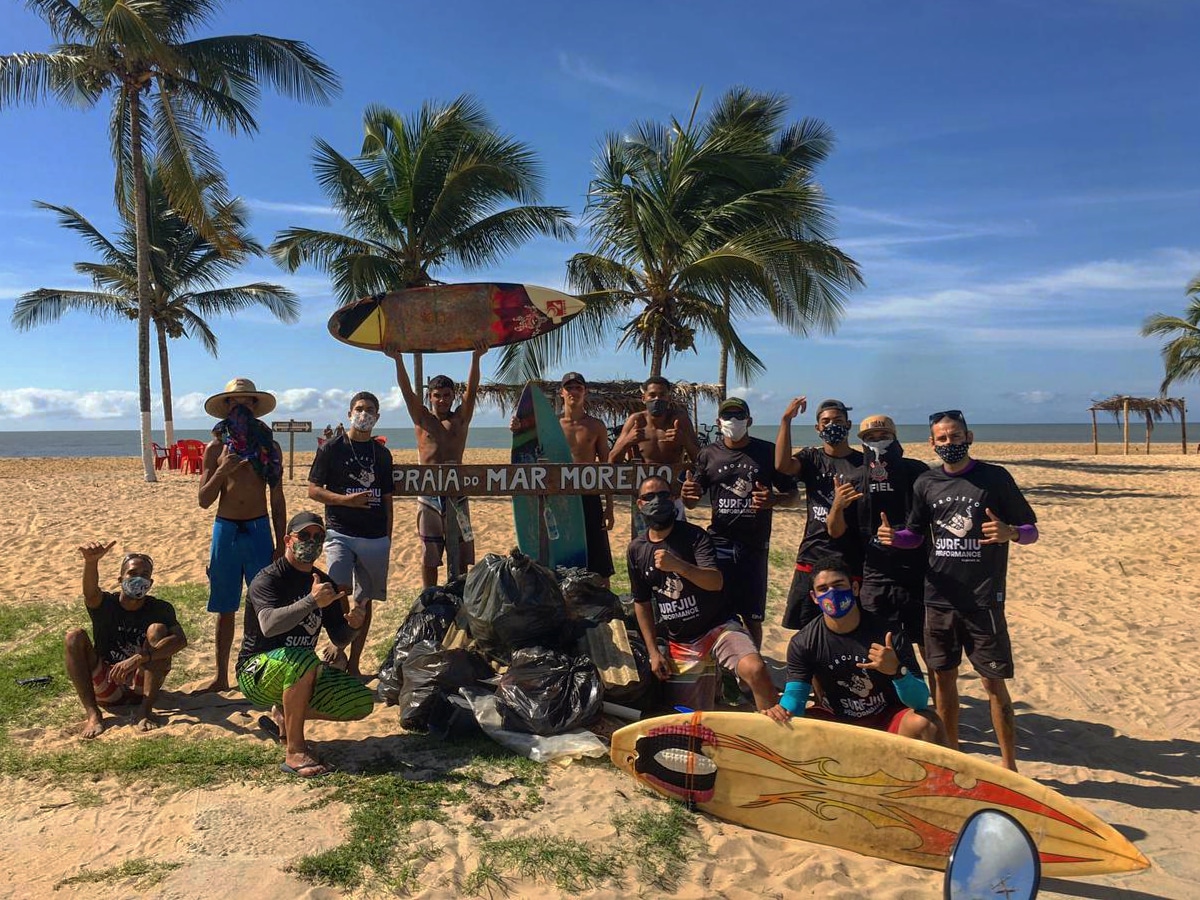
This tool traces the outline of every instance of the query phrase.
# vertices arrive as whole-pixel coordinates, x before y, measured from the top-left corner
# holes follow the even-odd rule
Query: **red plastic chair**
[[[167,449],[152,441],[155,470],[161,470],[164,464],[169,463],[171,455]]]
[[[201,473],[204,446],[203,442],[196,440],[183,440],[178,443],[180,450],[180,469],[185,474],[197,474]]]

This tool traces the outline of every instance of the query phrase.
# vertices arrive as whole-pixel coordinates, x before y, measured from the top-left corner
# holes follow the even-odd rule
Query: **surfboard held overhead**
[[[518,343],[554,330],[581,312],[585,305],[579,298],[549,288],[513,283],[465,283],[421,287],[386,293],[362,299],[335,311],[329,319],[328,328],[333,337],[352,346],[378,350],[393,346],[402,351],[425,353],[467,351],[481,338],[493,346]]]

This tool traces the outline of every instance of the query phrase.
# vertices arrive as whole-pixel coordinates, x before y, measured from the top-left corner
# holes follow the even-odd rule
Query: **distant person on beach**
[[[350,432],[327,442],[316,454],[309,473],[308,498],[325,505],[326,535],[324,548],[330,577],[364,612],[363,622],[352,643],[348,659],[339,656],[335,661],[353,675],[360,675],[360,658],[372,618],[372,601],[386,600],[393,522],[393,462],[391,453],[370,435],[379,419],[379,401],[374,394],[362,390],[351,398],[349,414]]]
[[[862,585],[858,600],[863,609],[880,616],[918,645],[924,659],[924,586],[926,563],[925,555],[882,545],[875,534],[884,517],[891,522],[905,522],[912,508],[913,486],[917,478],[929,468],[924,462],[905,457],[893,419],[882,414],[865,417],[859,425],[858,435],[863,444],[864,466],[847,480],[838,483],[826,523],[829,535],[836,540],[847,534],[860,540],[863,563]]]
[[[339,422],[334,430],[333,437],[342,437],[345,433],[345,429],[343,424]]]
[[[207,398],[205,412],[220,420],[212,429],[214,438],[204,449],[199,489],[199,506],[206,509],[217,501],[208,569],[210,588],[208,611],[217,614],[215,641],[216,673],[200,692],[229,690],[228,667],[237,610],[241,602],[243,583],[248,586],[260,570],[282,554],[285,523],[287,519],[286,502],[282,486],[282,452],[269,427],[260,419],[276,408],[274,395],[258,391],[251,380],[237,377],[227,384],[224,391]]]
[[[1000,466],[975,460],[969,455],[973,436],[960,410],[947,410],[930,415],[930,443],[944,465],[920,475],[914,483],[912,509],[903,528],[897,530],[887,516],[883,516],[876,535],[883,545],[913,550],[929,539],[928,566],[925,582],[925,652],[937,684],[936,705],[952,749],[958,749],[959,700],[957,678],[964,651],[981,679],[988,696],[991,718],[1004,765],[1016,772],[1014,711],[1006,682],[1015,672],[1005,613],[1008,543],[1029,544],[1039,540],[1035,514],[1008,471]]]
[[[481,340],[474,347],[467,384],[458,409],[452,408],[457,391],[454,381],[446,375],[438,375],[429,380],[430,408],[426,407],[414,391],[400,351],[390,348],[385,351],[395,360],[398,384],[415,427],[419,462],[423,465],[461,463],[474,410],[480,381],[480,359],[488,352],[488,344]],[[424,588],[437,585],[443,552],[446,548],[447,520],[452,515],[457,521],[459,538],[458,553],[461,572],[451,574],[463,574],[475,560],[474,542],[467,497],[421,496],[418,500],[417,532],[423,545],[422,576]]]
[[[796,496],[794,482],[776,471],[774,444],[748,435],[752,419],[747,401],[733,396],[719,404],[716,421],[721,435],[719,440],[700,449],[693,475],[690,469],[681,488],[681,497],[687,508],[694,508],[705,492],[709,493],[712,512],[708,533],[714,545],[725,585],[737,587],[728,591],[734,601],[735,612],[746,627],[756,647],[761,649],[768,581],[768,554],[772,523],[772,508],[777,505],[794,503]]]
[[[701,527],[678,520],[668,481],[656,476],[643,480],[635,500],[648,525],[646,533],[631,540],[627,553],[627,567],[638,626],[649,652],[652,671],[666,684],[671,703],[702,710],[715,708],[719,665],[731,671],[752,691],[757,708],[764,711],[775,705],[779,695],[747,630],[737,618],[732,601],[723,590],[723,579],[711,538]],[[656,617],[669,642],[666,655],[659,648]]]
[[[651,464],[669,464],[676,474],[685,468],[684,456],[692,465],[698,457],[700,449],[693,424],[687,413],[672,402],[673,385],[663,376],[650,376],[643,385],[642,398],[646,408],[629,416],[609,455],[609,461],[615,463],[631,460]],[[686,521],[685,507],[679,496],[679,485],[673,481],[671,487],[678,519]],[[632,510],[633,517],[632,528],[635,535],[645,534],[646,523],[637,513],[636,503]]]
[[[821,614],[811,601],[812,581],[812,564],[817,560],[833,555],[841,556],[850,567],[853,580],[858,581],[861,573],[861,555],[859,535],[848,533],[837,539],[830,535],[826,523],[839,486],[846,485],[863,463],[863,453],[849,446],[848,437],[851,432],[850,409],[841,400],[827,399],[818,404],[815,428],[822,445],[792,452],[791,425],[793,419],[807,410],[807,398],[801,395],[791,401],[781,418],[775,449],[775,465],[781,474],[795,478],[805,486],[806,520],[804,536],[799,547],[782,623],[787,629],[801,629]]]
[[[344,612],[342,602],[344,595],[329,576],[314,567],[327,534],[320,515],[303,511],[293,516],[287,526],[284,555],[261,571],[251,584],[244,620],[244,637],[237,663],[237,679],[240,690],[254,706],[271,709],[271,715],[261,717],[258,724],[286,745],[282,771],[306,778],[328,775],[333,769],[314,756],[304,738],[305,723],[310,720],[350,721],[364,718],[373,708],[373,694],[355,677],[323,663],[315,652],[322,628],[338,649],[350,644],[366,615],[361,605]]]
[[[153,580],[153,560],[144,553],[129,553],[122,559],[119,572],[120,584],[116,593],[100,590],[98,564],[117,542],[89,543],[78,548],[84,562],[82,581],[84,600],[92,625],[93,639],[81,627],[68,631],[65,637],[66,670],[84,708],[87,717],[80,735],[90,740],[104,731],[103,708],[136,703],[129,722],[140,731],[150,731],[160,724],[154,713],[155,702],[171,666],[173,656],[188,645],[172,604],[149,595]]]
[[[764,712],[773,720],[784,723],[793,716],[831,720],[871,728],[929,742],[941,742],[938,718],[928,711],[929,690],[913,656],[910,641],[888,621],[860,607],[845,563],[835,556],[813,562],[811,600],[821,614],[790,639],[787,652],[787,684],[778,704]],[[815,681],[821,685],[823,702],[806,708]]]

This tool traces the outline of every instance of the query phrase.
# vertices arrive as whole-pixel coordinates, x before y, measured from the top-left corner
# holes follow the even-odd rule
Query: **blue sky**
[[[899,422],[919,422],[929,410],[960,406],[976,422],[1084,422],[1090,400],[1115,393],[1156,394],[1162,377],[1158,343],[1137,335],[1149,312],[1182,313],[1187,281],[1199,274],[1200,124],[1191,101],[1200,6],[1180,0],[933,2],[607,4],[402,4],[364,0],[334,8],[307,0],[228,3],[211,33],[262,32],[306,41],[342,76],[343,93],[330,107],[308,107],[267,94],[257,112],[260,130],[254,137],[214,138],[235,190],[253,209],[252,230],[265,243],[286,226],[338,227],[311,175],[310,154],[317,135],[349,154],[360,145],[362,108],[373,102],[412,112],[425,100],[475,93],[504,130],[534,145],[544,159],[547,201],[581,212],[599,138],[638,119],[686,115],[698,90],[708,102],[735,83],[788,95],[794,118],[818,117],[834,128],[838,146],[819,176],[837,214],[837,243],[860,262],[868,285],[853,295],[838,333],[798,341],[767,320],[744,323],[745,338],[767,363],[769,372],[742,392],[762,425],[776,420],[788,398],[838,396],[861,411],[890,412]],[[0,359],[0,427],[12,430],[136,427],[135,328],[76,315],[21,335],[6,324],[16,296],[38,287],[87,287],[70,268],[88,249],[31,204],[36,199],[74,206],[105,229],[114,227],[106,107],[87,114],[50,105],[0,110]],[[203,426],[202,400],[238,374],[280,395],[280,413],[324,421],[342,415],[354,390],[375,389],[400,418],[389,359],[333,342],[324,327],[334,304],[324,275],[312,269],[288,276],[264,259],[245,267],[242,280],[271,279],[292,287],[304,300],[302,322],[282,327],[257,314],[214,322],[222,347],[217,361],[189,341],[172,342],[177,424]],[[486,273],[444,273],[451,280],[510,280],[561,287],[566,257],[587,243],[583,234],[577,244],[538,241]],[[0,53],[49,48],[49,31],[22,3],[0,4]],[[639,355],[606,353],[571,363],[593,378],[645,375]],[[715,381],[715,352],[708,346],[672,361],[670,377]],[[427,358],[426,371],[466,376],[467,354]],[[477,422],[498,424],[499,413],[482,408]],[[1184,384],[1171,393],[1200,398],[1200,388]]]

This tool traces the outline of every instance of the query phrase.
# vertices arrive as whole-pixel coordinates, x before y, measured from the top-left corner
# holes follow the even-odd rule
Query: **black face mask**
[[[675,520],[677,512],[676,508],[672,500],[666,497],[657,497],[644,502],[640,505],[640,511],[644,519],[653,527],[660,528]]]
[[[657,418],[665,415],[669,409],[669,401],[664,398],[655,398],[646,401],[646,409],[650,416]]]

